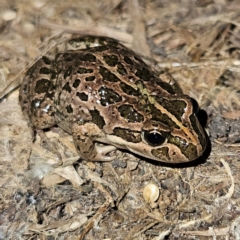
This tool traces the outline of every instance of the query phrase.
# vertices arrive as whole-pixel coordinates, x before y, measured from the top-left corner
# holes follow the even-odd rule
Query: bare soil
[[[63,166],[46,143],[42,141],[38,134],[34,136],[22,114],[18,101],[18,88],[5,96],[0,103],[0,239],[87,239],[112,239],[119,240],[152,239],[156,240],[165,239],[240,239],[240,90],[240,0],[172,0],[168,1],[146,0],[102,0],[58,1],[36,0],[1,0],[0,8],[0,89],[6,93],[5,87],[14,81],[19,85],[22,75],[31,64],[58,44],[73,35],[84,35],[88,34],[113,37],[140,54],[157,70],[164,69],[173,75],[182,87],[184,92],[197,100],[205,116],[206,129],[210,140],[208,149],[202,158],[189,164],[169,165],[146,160],[118,150],[118,160],[104,163],[79,161],[71,137],[56,127],[45,133],[57,147],[63,157]],[[160,191],[156,198],[143,196],[143,188],[152,182]]]

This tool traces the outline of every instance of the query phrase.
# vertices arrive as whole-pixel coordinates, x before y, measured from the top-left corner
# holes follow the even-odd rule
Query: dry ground
[[[70,136],[56,128],[47,132],[48,137],[57,145],[64,158],[64,165],[60,166],[55,156],[40,139],[38,134],[33,144],[31,134],[18,104],[18,88],[6,96],[0,103],[0,239],[174,239],[240,239],[240,144],[240,76],[239,71],[240,59],[240,0],[234,0],[174,0],[167,1],[149,0],[101,0],[58,1],[36,0],[0,0],[0,86],[2,90],[13,81],[22,79],[19,75],[35,59],[72,34],[84,34],[103,35],[116,38],[149,60],[154,68],[167,70],[176,78],[186,93],[195,98],[208,115],[206,123],[211,145],[202,159],[189,165],[171,166],[149,162],[127,153],[118,152],[120,160],[108,163],[88,163],[79,161]],[[148,202],[142,196],[143,187],[151,182],[161,190],[157,200]]]

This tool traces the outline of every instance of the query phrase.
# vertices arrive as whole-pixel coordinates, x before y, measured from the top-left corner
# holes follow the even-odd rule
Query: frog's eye
[[[192,98],[191,99],[191,100],[193,108],[193,112],[196,114],[198,114],[199,110],[199,106],[196,100]]]
[[[162,144],[165,140],[165,136],[164,138],[160,133],[155,130],[153,131],[144,131],[143,136],[144,139],[149,145],[154,146],[158,146]]]

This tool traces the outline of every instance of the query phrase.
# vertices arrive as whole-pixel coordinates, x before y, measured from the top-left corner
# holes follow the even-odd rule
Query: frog
[[[27,72],[20,87],[19,100],[23,113],[32,128],[36,130],[44,130],[56,126],[73,136],[74,144],[80,158],[87,161],[111,161],[117,158],[115,153],[117,149],[128,151],[140,157],[151,160],[175,164],[189,162],[201,157],[207,146],[207,139],[205,131],[199,121],[197,116],[199,109],[197,102],[189,96],[183,93],[176,80],[166,71],[157,71],[144,62],[139,55],[113,38],[87,35],[73,38],[67,41],[65,49],[51,56],[42,56]]]

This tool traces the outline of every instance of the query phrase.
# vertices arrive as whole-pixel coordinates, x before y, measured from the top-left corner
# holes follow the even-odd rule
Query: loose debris
[[[240,209],[239,205],[240,167],[240,77],[240,28],[239,1],[214,1],[208,0],[186,1],[138,1],[109,1],[65,1],[25,0],[0,2],[0,46],[1,52],[0,75],[1,97],[0,124],[1,173],[0,188],[0,239],[156,239],[240,239]],[[38,136],[34,137],[22,115],[18,102],[18,86],[24,73],[38,58],[45,54],[52,54],[67,39],[74,34],[90,34],[114,37],[143,56],[152,67],[160,70],[165,69],[175,77],[185,92],[197,100],[208,115],[206,123],[211,145],[203,158],[196,162],[184,165],[172,166],[144,160],[125,152],[117,151],[118,160],[105,163],[79,161],[71,137],[56,127],[45,133],[61,154],[62,165],[59,164],[59,159]],[[153,183],[160,195],[152,201],[145,200],[143,194],[144,187]]]

